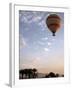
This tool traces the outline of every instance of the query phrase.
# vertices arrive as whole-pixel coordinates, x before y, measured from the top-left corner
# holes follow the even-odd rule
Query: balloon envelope
[[[55,35],[55,33],[60,27],[61,20],[59,16],[55,14],[51,14],[47,17],[46,22],[47,26],[49,29],[53,34],[54,37]]]

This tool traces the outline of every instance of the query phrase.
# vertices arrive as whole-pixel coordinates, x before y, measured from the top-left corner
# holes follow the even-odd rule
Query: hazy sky
[[[64,29],[63,25],[64,21],[64,14],[62,13],[54,13],[56,14],[60,16],[61,20],[62,27],[60,29],[56,34],[55,38],[47,27],[46,24],[46,19],[48,15],[53,13],[54,12],[48,12],[32,11],[26,11],[20,10],[19,13],[19,34],[20,38],[19,36],[20,44],[19,42],[20,46],[20,64],[19,69],[31,68],[35,68],[39,71],[37,72],[46,73],[47,73],[52,71],[56,73],[56,72],[59,73],[63,73],[64,71]]]

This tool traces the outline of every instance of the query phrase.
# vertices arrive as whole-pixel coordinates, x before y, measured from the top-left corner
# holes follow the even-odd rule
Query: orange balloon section
[[[53,33],[53,35],[54,37],[56,32],[60,27],[61,20],[59,16],[55,14],[51,14],[47,17],[46,22],[47,26],[52,33]]]

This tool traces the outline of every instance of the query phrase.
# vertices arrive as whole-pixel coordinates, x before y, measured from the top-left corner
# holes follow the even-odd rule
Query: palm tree
[[[19,74],[23,75],[22,76],[22,78],[23,80],[24,70],[19,70]]]
[[[31,78],[32,74],[32,69],[28,69],[28,78]]]
[[[20,73],[21,75],[22,80],[24,78],[28,79],[26,78],[36,78],[37,76],[37,69],[33,68],[35,69],[23,69],[19,71],[19,75]],[[24,76],[25,74],[25,78]]]
[[[36,78],[37,74],[36,71],[37,73],[37,69],[34,68],[32,69],[33,73],[33,78]]]
[[[28,74],[28,69],[24,69],[25,71],[25,78],[27,78]]]

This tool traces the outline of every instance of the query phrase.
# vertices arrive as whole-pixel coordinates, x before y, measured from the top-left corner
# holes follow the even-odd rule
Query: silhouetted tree
[[[55,74],[56,73],[51,72],[47,75],[50,77],[56,77]]]
[[[46,75],[45,74],[45,78],[48,78],[50,76]]]
[[[28,75],[28,69],[24,69],[25,73],[24,71],[25,77],[26,79]]]
[[[46,78],[55,77],[56,77],[55,73],[51,72],[49,74],[45,76]]]
[[[25,69],[19,70],[19,75],[20,73],[19,77],[21,75],[20,79],[21,77],[22,79],[25,78],[36,78],[38,75],[37,76],[38,72],[37,74],[37,69],[33,68],[34,69]]]
[[[64,75],[60,75],[63,77],[64,77]]]
[[[31,78],[32,74],[32,69],[28,69],[28,78]]]
[[[36,74],[37,70],[38,69],[33,68],[35,69],[32,69],[33,73],[33,78],[36,78],[37,76],[37,72]]]
[[[57,72],[56,77],[59,77],[59,74]]]
[[[24,71],[25,70],[21,70],[18,72],[22,75],[22,79],[23,79]]]

